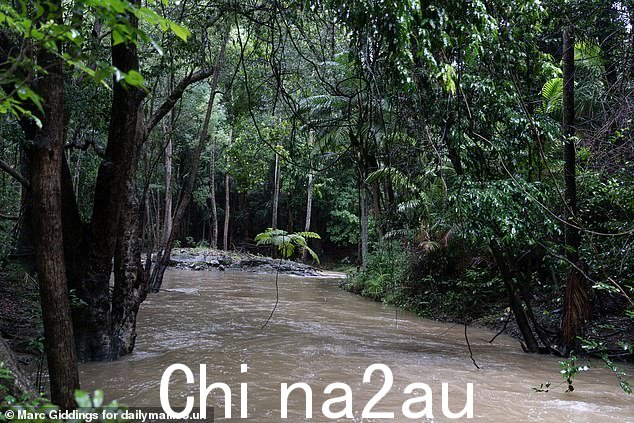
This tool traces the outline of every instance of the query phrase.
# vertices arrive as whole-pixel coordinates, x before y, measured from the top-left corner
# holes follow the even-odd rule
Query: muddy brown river
[[[192,369],[197,383],[188,385],[182,372],[173,373],[169,392],[173,409],[184,406],[187,394],[194,396],[198,405],[200,364],[207,364],[207,385],[216,382],[227,383],[232,392],[232,421],[240,421],[240,383],[248,383],[248,422],[301,421],[374,421],[415,422],[401,413],[402,403],[416,395],[402,393],[407,384],[423,382],[432,389],[433,418],[422,421],[448,422],[442,411],[442,382],[448,383],[449,410],[458,412],[464,408],[468,382],[473,383],[473,418],[459,421],[506,422],[634,422],[634,398],[621,391],[613,374],[599,364],[576,377],[574,393],[565,393],[556,357],[524,354],[517,341],[501,334],[491,345],[492,332],[469,327],[469,338],[479,370],[472,363],[465,343],[464,327],[421,319],[412,314],[399,312],[395,321],[395,309],[345,292],[338,288],[339,280],[280,276],[280,304],[267,328],[260,329],[275,302],[274,275],[242,272],[203,272],[168,270],[163,286],[170,291],[149,296],[139,312],[137,344],[133,354],[117,362],[81,364],[80,369],[83,389],[104,388],[107,399],[116,399],[128,406],[159,406],[160,379],[165,369],[173,363],[182,363]],[[361,413],[366,404],[381,388],[384,382],[380,372],[374,372],[370,383],[363,383],[364,371],[375,362],[385,364],[393,371],[394,383],[390,390],[374,407],[375,412],[394,412],[394,419],[361,419]],[[335,382],[347,383],[351,389],[354,418],[334,420],[323,417],[322,404],[328,399],[342,395],[341,391],[324,395],[324,387]],[[313,419],[306,419],[304,392],[295,390],[288,398],[288,420],[280,419],[280,383],[304,382],[312,387]],[[215,407],[216,420],[222,421],[224,398],[218,389],[209,394],[208,405]],[[548,381],[553,382],[549,393],[538,393],[532,389]],[[342,410],[344,404],[332,405],[332,411]],[[240,372],[242,363],[249,365],[246,373]],[[626,367],[627,374],[632,374],[632,367]]]

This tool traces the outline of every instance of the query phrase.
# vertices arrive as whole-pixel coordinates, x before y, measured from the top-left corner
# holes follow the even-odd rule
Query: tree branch
[[[168,114],[182,96],[187,88],[192,84],[203,80],[211,76],[214,70],[213,69],[201,70],[189,74],[182,80],[179,83],[150,118],[146,124],[145,133],[149,134],[156,125],[160,122],[162,118]]]
[[[29,182],[22,174],[7,163],[1,159],[0,160],[0,169],[6,172],[25,187],[30,189],[30,184]]]

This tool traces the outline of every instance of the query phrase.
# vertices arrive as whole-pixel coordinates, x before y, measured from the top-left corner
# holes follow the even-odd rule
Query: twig
[[[281,265],[282,258],[280,257],[278,261],[278,265],[276,271],[275,281],[276,295],[276,301],[274,306],[270,314],[260,329],[263,330],[267,325],[271,319],[274,313],[275,312],[279,302],[279,289],[278,280],[279,272]]]
[[[467,324],[465,320],[464,325],[464,334],[467,346],[468,346],[469,354],[470,354],[470,358],[477,369],[480,369],[473,356],[473,354],[470,343],[468,338],[467,331]]]
[[[488,342],[488,343],[492,343],[495,339],[505,331],[510,320],[510,318],[511,314],[509,313],[505,322],[502,329],[489,341]]]

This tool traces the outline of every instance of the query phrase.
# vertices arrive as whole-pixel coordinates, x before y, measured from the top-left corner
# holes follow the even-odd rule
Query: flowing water
[[[382,305],[342,291],[337,280],[279,276],[280,303],[267,328],[261,329],[275,301],[274,275],[242,272],[202,272],[167,270],[164,286],[169,291],[149,296],[139,312],[137,344],[134,353],[117,362],[82,364],[80,369],[84,389],[105,388],[107,399],[116,399],[129,406],[158,406],[160,381],[163,371],[172,363],[183,363],[191,368],[197,379],[195,384],[187,385],[181,372],[174,373],[170,390],[172,408],[183,407],[185,395],[194,395],[198,406],[198,370],[200,364],[207,364],[207,384],[225,382],[233,392],[233,421],[239,421],[240,383],[248,383],[248,422],[280,422],[280,383],[305,382],[313,388],[313,421],[330,421],[321,414],[323,401],[343,394],[340,389],[327,396],[323,391],[332,382],[344,382],[352,388],[354,419],[340,421],[362,421],[360,415],[367,402],[383,385],[381,373],[374,373],[370,383],[361,382],[366,368],[374,363],[382,363],[390,367],[395,377],[391,391],[375,406],[374,411],[395,412],[394,420],[370,420],[410,422],[401,412],[402,403],[413,396],[402,393],[407,384],[421,382],[431,386],[434,421],[446,422],[441,406],[442,382],[449,383],[449,410],[458,412],[464,408],[468,381],[474,384],[474,421],[499,422],[634,422],[634,399],[620,391],[614,375],[596,363],[596,367],[577,376],[573,393],[565,393],[556,357],[524,354],[517,341],[501,334],[491,345],[492,332],[469,327],[469,339],[479,370],[472,363],[465,342],[464,327],[422,319]],[[289,422],[305,421],[305,398],[302,391],[294,391],[289,398]],[[223,396],[214,389],[207,404],[216,408],[217,421],[223,414]],[[538,393],[531,389],[552,380],[551,392]],[[240,373],[242,363],[248,364],[248,372]],[[342,410],[342,404],[332,406],[333,411]]]

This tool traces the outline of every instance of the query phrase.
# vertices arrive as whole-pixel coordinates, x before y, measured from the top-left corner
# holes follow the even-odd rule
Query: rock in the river
[[[170,265],[175,267],[194,270],[196,271],[217,269],[221,271],[228,269],[234,269],[255,272],[262,272],[273,273],[277,271],[279,266],[279,272],[301,276],[320,276],[321,272],[309,265],[288,260],[282,260],[245,253],[229,252],[218,250],[208,249],[204,250],[200,249],[177,248],[172,251],[172,258]]]

